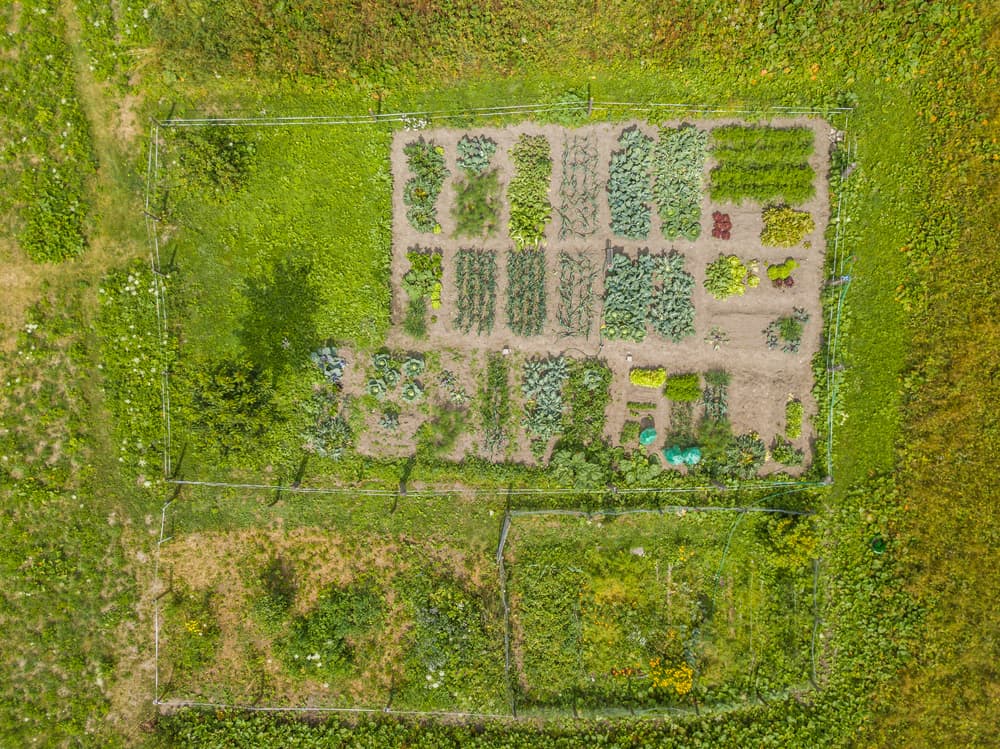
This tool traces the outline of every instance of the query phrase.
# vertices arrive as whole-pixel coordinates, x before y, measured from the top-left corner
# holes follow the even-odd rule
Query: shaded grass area
[[[316,344],[327,338],[368,346],[379,343],[388,325],[389,201],[388,131],[376,126],[320,127],[233,130],[229,137],[243,140],[251,152],[244,178],[235,184],[225,183],[210,200],[184,169],[183,160],[193,147],[182,130],[163,129],[164,161],[181,161],[180,167],[165,164],[163,196],[171,217],[184,229],[160,252],[183,285],[186,338],[198,353],[235,351],[242,341],[244,349],[279,346],[284,337],[306,337]],[[278,325],[253,307],[266,307],[268,314],[292,302]]]

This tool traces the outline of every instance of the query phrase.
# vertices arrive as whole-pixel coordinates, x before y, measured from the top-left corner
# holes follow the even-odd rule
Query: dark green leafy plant
[[[402,287],[407,295],[408,301],[404,325],[404,331],[417,338],[426,337],[427,313],[428,301],[432,310],[437,310],[441,307],[442,277],[443,273],[442,254],[439,249],[429,250],[418,247],[408,249],[407,257],[411,267],[402,280]]]
[[[684,125],[674,129],[662,129],[653,153],[653,195],[661,221],[661,228],[664,238],[671,240],[682,238],[693,242],[700,235],[701,199],[704,166],[707,154],[708,133],[691,125]]]
[[[408,167],[413,176],[405,183],[403,199],[407,209],[407,217],[412,227],[421,232],[440,233],[441,227],[437,220],[436,202],[444,182],[448,175],[448,171],[445,165],[444,148],[421,138],[404,146]]]
[[[304,448],[307,452],[336,460],[340,459],[353,442],[353,432],[348,421],[341,412],[336,389],[328,387],[317,391],[310,402],[308,409],[312,417],[312,426],[304,436]]]
[[[668,255],[658,258],[658,267],[654,270],[653,279],[658,285],[654,287],[649,314],[649,319],[654,330],[660,335],[673,342],[678,342],[695,333],[694,323],[695,310],[692,298],[695,282],[693,276],[684,270],[685,264],[685,256],[672,250]]]
[[[485,174],[496,151],[497,143],[485,135],[475,136],[464,135],[457,144],[457,166],[471,176]]]
[[[770,349],[777,349],[780,345],[781,350],[787,353],[798,353],[800,346],[805,324],[809,321],[809,314],[802,308],[794,308],[793,313],[778,318],[770,323],[764,331],[766,345]]]
[[[522,390],[526,402],[524,425],[528,432],[541,440],[547,440],[559,432],[563,413],[563,400],[562,389],[569,375],[568,366],[562,356],[546,359],[533,359],[525,362]]]
[[[515,173],[508,187],[507,195],[510,206],[509,234],[518,249],[536,245],[544,239],[545,229],[551,218],[551,205],[548,197],[552,168],[551,152],[548,139],[544,136],[522,134],[511,151]]]
[[[638,127],[634,126],[622,131],[618,141],[621,150],[612,153],[607,191],[611,215],[611,229],[616,236],[632,239],[644,239],[648,237],[651,224],[650,216],[651,212],[650,203],[653,198],[650,172],[652,164],[653,139],[644,134]]]
[[[605,285],[603,333],[607,338],[640,342],[645,339],[648,310],[653,298],[653,276],[658,267],[655,259],[647,254],[642,254],[634,261],[622,253],[616,253],[607,272]]]

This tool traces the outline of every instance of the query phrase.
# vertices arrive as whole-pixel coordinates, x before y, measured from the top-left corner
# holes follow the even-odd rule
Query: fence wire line
[[[768,106],[760,108],[738,107],[728,108],[705,104],[690,104],[651,102],[622,102],[591,99],[587,101],[558,103],[537,103],[484,107],[468,107],[456,109],[358,114],[301,115],[271,116],[236,116],[172,118],[156,123],[164,127],[226,126],[239,125],[268,126],[329,125],[348,125],[405,122],[416,120],[432,121],[470,115],[481,116],[502,116],[557,111],[578,111],[600,109],[609,111],[616,108],[628,111],[643,111],[661,109],[688,112],[692,114],[748,114],[763,115],[769,112],[788,117],[801,116],[826,116],[851,113],[852,108],[838,107],[825,109],[803,106]]]
[[[706,485],[690,487],[647,487],[619,488],[615,487],[589,490],[559,489],[536,489],[530,488],[512,489],[500,487],[482,488],[421,489],[406,490],[405,497],[451,497],[459,495],[488,496],[607,496],[650,494],[683,494],[705,492],[716,493],[764,490],[780,487],[796,487],[802,489],[830,485],[829,480],[808,482],[796,481],[763,481],[729,485]],[[396,498],[402,495],[399,490],[343,487],[311,487],[173,479],[166,479],[165,483],[181,486],[240,489],[307,494],[325,494]],[[540,507],[541,512],[549,511]]]
[[[409,717],[423,717],[510,720],[512,716],[500,714],[465,712],[400,710],[390,708],[332,707],[275,706],[261,706],[189,700],[155,700],[154,705],[164,707],[243,711],[273,713],[277,712],[379,714]]]
[[[652,109],[673,109],[705,114],[764,114],[770,110],[784,116],[825,116],[845,114],[845,133],[852,108],[813,109],[775,106],[760,109],[718,108],[704,105],[622,102],[596,102],[592,100],[585,104],[524,105],[419,113],[398,113],[349,116],[332,119],[328,116],[280,118],[210,118],[153,122],[151,129],[151,148],[148,156],[144,207],[147,235],[150,245],[161,350],[166,351],[168,328],[166,297],[159,252],[158,219],[152,213],[152,198],[158,185],[160,168],[159,155],[160,127],[243,124],[275,125],[290,124],[361,124],[444,118],[477,113],[484,115],[527,114],[556,110],[624,108],[629,111],[644,111]],[[740,491],[796,485],[802,490],[812,486],[830,485],[832,478],[833,412],[836,405],[837,374],[832,373],[828,430],[828,480],[820,482],[773,482],[748,485],[619,489],[578,491],[550,490],[508,490],[507,495],[520,495],[682,493]],[[159,696],[159,599],[154,596],[154,705],[284,712],[379,712],[399,715],[482,718],[505,718],[509,716],[470,713],[401,711],[388,709],[339,708],[255,707],[191,701],[161,702]],[[306,493],[361,494],[372,496],[398,496],[398,492],[343,488],[331,489],[191,481],[171,481],[171,423],[169,401],[169,367],[163,365],[161,381],[161,408],[164,421],[164,476],[171,484],[260,489]],[[657,510],[642,509],[596,512],[545,510],[536,511],[522,510],[510,514],[541,514],[612,515],[659,512],[737,510],[741,508],[674,506]],[[836,352],[844,298],[851,282],[849,278],[839,295],[834,322],[833,353],[828,352],[831,363]],[[159,582],[160,546],[171,539],[164,537],[166,512],[173,500],[161,507],[161,527],[154,564],[154,581]],[[839,257],[839,239],[843,230],[843,216],[839,197],[833,268],[842,273],[845,261]],[[806,515],[812,512],[782,510],[774,508],[742,508],[744,512],[777,512],[793,515]],[[415,496],[454,496],[463,490],[412,491]],[[475,489],[474,494],[498,494],[497,490]],[[499,564],[502,565],[502,544],[498,550]],[[509,633],[504,633],[508,640],[507,655],[509,668]],[[505,616],[507,603],[504,595]]]

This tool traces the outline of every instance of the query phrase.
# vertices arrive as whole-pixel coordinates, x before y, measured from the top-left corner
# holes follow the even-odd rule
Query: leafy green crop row
[[[711,171],[710,193],[713,200],[740,203],[745,199],[761,202],[780,200],[793,204],[803,203],[815,194],[815,173],[808,163],[808,158],[813,150],[814,133],[808,128],[781,128],[728,126],[712,130],[714,143],[712,154],[718,164]]]
[[[616,236],[632,239],[646,239],[650,230],[650,204],[653,199],[653,192],[651,184],[651,170],[653,162],[653,140],[636,127],[624,129],[618,138],[620,149],[612,154],[607,188],[611,219],[611,229]]]
[[[700,235],[701,206],[704,164],[707,154],[708,133],[689,125],[673,129],[663,129],[654,150],[653,165],[653,194],[661,221],[661,228],[664,238],[671,240],[682,237],[692,242]]]
[[[544,238],[545,229],[551,218],[551,206],[548,195],[552,170],[551,148],[548,139],[542,135],[533,136],[522,134],[510,153],[515,171],[507,192],[510,209],[509,234],[518,249],[539,244]]]

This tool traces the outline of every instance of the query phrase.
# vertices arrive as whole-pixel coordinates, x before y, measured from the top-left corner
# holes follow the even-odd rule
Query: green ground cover
[[[810,688],[814,576],[811,556],[818,544],[809,522],[788,517],[726,513],[672,513],[596,518],[515,517],[508,540],[510,597],[519,709],[557,708],[601,715],[620,711],[662,708],[688,709],[752,700],[757,696]]]
[[[17,456],[17,468],[0,472],[4,510],[2,731],[14,743],[186,746],[335,746],[494,747],[802,745],[990,746],[995,734],[997,616],[992,596],[998,543],[992,487],[999,436],[990,406],[995,400],[997,271],[996,226],[996,10],[991,4],[901,2],[881,8],[763,3],[749,9],[709,2],[677,4],[651,16],[646,5],[621,0],[581,10],[578,3],[453,4],[449,12],[388,2],[355,11],[319,3],[257,4],[229,0],[205,5],[120,3],[110,15],[93,2],[63,3],[58,10],[78,22],[64,29],[54,15],[22,25],[16,17],[43,5],[20,3],[4,6],[3,81],[13,80],[12,47],[59,45],[61,36],[79,57],[78,27],[102,77],[117,64],[114,92],[95,92],[87,65],[37,66],[39,75],[55,69],[62,83],[4,99],[8,113],[74,87],[87,107],[93,137],[122,143],[120,150],[100,150],[99,176],[126,198],[101,214],[138,217],[141,206],[135,179],[146,160],[110,114],[126,90],[140,114],[175,111],[351,111],[464,107],[509,102],[586,102],[588,84],[599,99],[730,102],[760,112],[767,105],[857,104],[849,127],[857,139],[842,238],[853,277],[844,312],[834,488],[810,502],[820,513],[825,681],[807,699],[748,704],[723,716],[644,720],[464,724],[411,721],[394,716],[309,722],[272,716],[186,711],[157,717],[149,705],[147,619],[150,606],[131,591],[147,589],[152,538],[145,528],[160,503],[136,485],[138,464],[119,468],[117,435],[131,432],[139,417],[127,415],[129,379],[113,382],[114,334],[93,337],[102,277],[145,251],[125,241],[124,221],[100,221],[79,261],[35,268],[13,242],[3,244],[5,271],[52,282],[57,312],[40,320],[43,336],[68,325],[85,335],[74,349],[83,365],[47,360],[48,381],[8,351],[0,362],[5,388],[30,374],[43,384],[0,413],[7,457]],[[23,124],[46,150],[60,129]],[[27,308],[43,294],[36,286],[4,301]],[[65,408],[93,431],[55,425]],[[579,122],[579,109],[563,109],[547,117]],[[889,539],[883,556],[870,552],[875,533]],[[98,363],[106,363],[107,401],[98,387]],[[50,464],[54,442],[69,448]],[[81,473],[63,461],[72,453]]]

